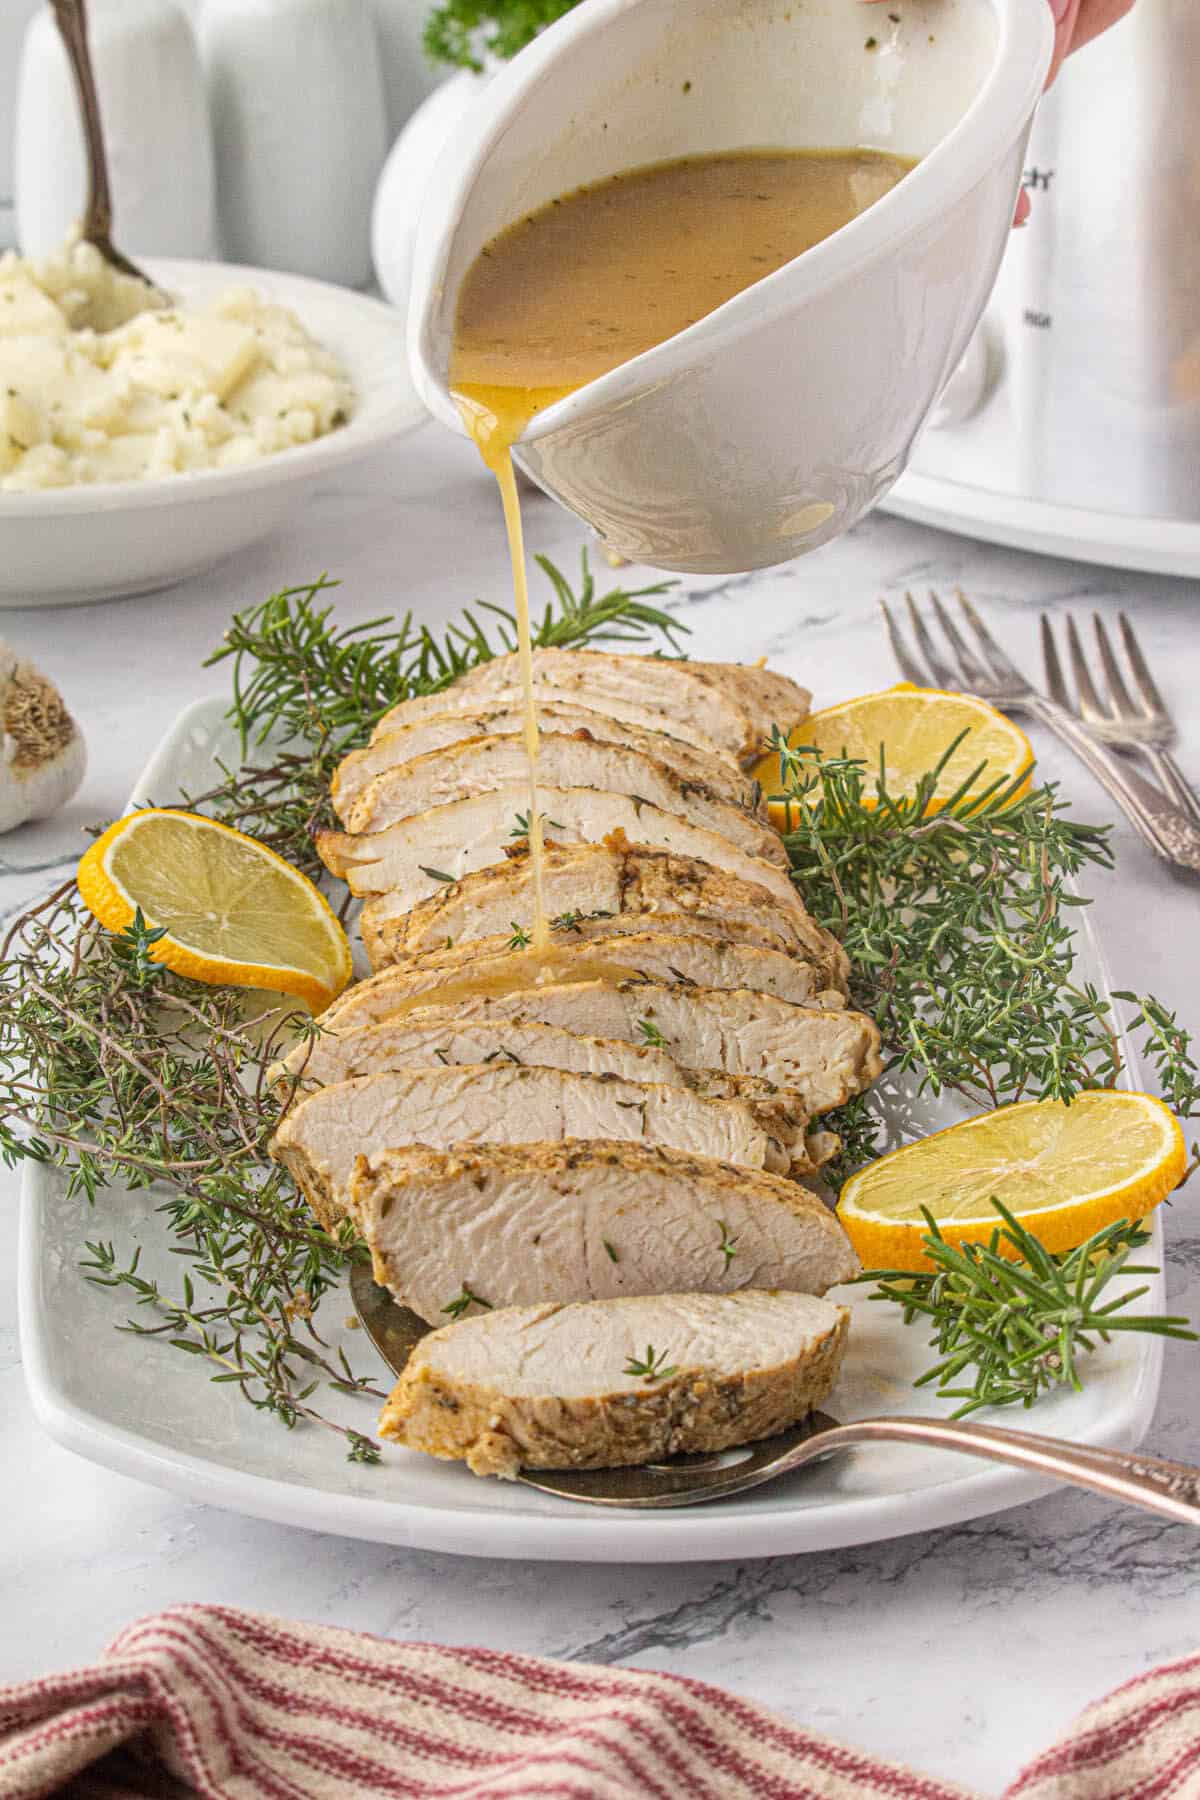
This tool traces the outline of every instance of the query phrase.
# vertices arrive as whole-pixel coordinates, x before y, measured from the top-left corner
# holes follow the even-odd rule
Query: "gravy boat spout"
[[[473,126],[444,153],[418,230],[409,349],[421,395],[437,417],[462,430],[447,377],[459,287],[478,253],[499,231],[567,191],[642,164],[729,149],[869,147],[921,160],[897,187],[842,229],[684,330],[537,414],[515,450],[521,468],[626,558],[681,572],[733,572],[778,563],[830,540],[854,523],[900,476],[914,440],[977,325],[1001,260],[1019,190],[1026,140],[1051,56],[1052,30],[1048,0],[901,0],[869,7],[856,0],[586,0],[522,51],[488,86]]]

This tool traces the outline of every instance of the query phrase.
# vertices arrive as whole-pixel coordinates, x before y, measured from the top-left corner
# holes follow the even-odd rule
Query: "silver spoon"
[[[112,243],[112,202],[98,93],[90,54],[85,0],[51,0],[56,23],[69,59],[80,104],[89,174],[89,187],[81,234],[83,240],[93,245],[113,268],[144,283],[148,287],[158,292],[158,285]]]
[[[819,1411],[780,1434],[742,1447],[713,1454],[687,1455],[644,1466],[586,1470],[523,1470],[518,1479],[536,1490],[567,1500],[602,1506],[647,1509],[693,1505],[741,1493],[855,1444],[898,1440],[943,1449],[1016,1466],[1134,1505],[1176,1521],[1200,1526],[1200,1468],[1128,1452],[1079,1446],[1062,1440],[981,1423],[896,1415],[843,1424]],[[373,1282],[369,1266],[354,1264],[349,1284],[357,1314],[373,1345],[398,1377],[429,1326]]]

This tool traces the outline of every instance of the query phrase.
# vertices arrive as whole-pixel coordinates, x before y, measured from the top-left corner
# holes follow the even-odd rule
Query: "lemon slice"
[[[920,1242],[928,1227],[919,1209],[926,1207],[950,1243],[987,1241],[999,1221],[991,1200],[995,1195],[1050,1252],[1070,1250],[1113,1221],[1141,1218],[1178,1186],[1188,1165],[1183,1132],[1163,1102],[1144,1094],[1113,1090],[1090,1090],[1069,1103],[1036,1100],[998,1108],[884,1156],[850,1178],[841,1191],[838,1215],[866,1267],[916,1270],[929,1267]]]
[[[77,877],[81,897],[98,921],[112,932],[126,929],[139,907],[146,922],[167,932],[149,951],[153,960],[199,982],[269,990],[295,997],[318,1013],[344,989],[353,971],[347,936],[318,889],[274,851],[232,828],[182,810],[147,809],[119,819],[92,845],[80,862]]]
[[[894,798],[911,797],[921,776],[931,772],[960,733],[967,732],[941,771],[930,809],[944,805],[981,764],[985,764],[967,792],[978,795],[998,781],[1006,785],[1025,777],[1013,798],[1029,790],[1034,754],[1026,735],[1004,715],[973,696],[901,684],[889,690],[860,697],[811,715],[790,734],[790,746],[811,746],[826,757],[848,756],[866,762],[865,802],[874,804],[874,787],[882,747],[888,792]],[[767,755],[754,772],[768,797],[783,788],[778,755]],[[771,808],[778,825],[787,809],[781,805]]]

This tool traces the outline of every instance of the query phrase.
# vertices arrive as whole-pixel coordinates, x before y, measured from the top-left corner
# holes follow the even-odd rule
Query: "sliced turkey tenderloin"
[[[538,771],[539,788],[594,789],[625,795],[720,834],[748,853],[787,868],[789,860],[778,832],[754,812],[724,799],[702,781],[681,777],[661,761],[623,746],[548,732],[540,740]],[[504,791],[529,781],[526,746],[515,736],[468,739],[398,765],[375,778],[360,794],[348,812],[347,829],[354,833],[375,833],[449,803],[478,794]]]
[[[534,678],[534,700],[539,709],[551,705],[580,706],[591,712],[602,712],[618,726],[624,725],[659,736],[670,735],[700,756],[721,759],[733,770],[740,770],[738,759],[684,719],[672,720],[659,710],[613,699],[566,692],[561,688]],[[375,744],[396,731],[413,729],[449,712],[474,720],[483,709],[522,710],[525,699],[517,668],[509,664],[502,682],[485,695],[456,684],[433,695],[416,697],[398,704],[374,728],[370,743]]]
[[[687,729],[741,761],[758,754],[775,725],[786,734],[808,717],[811,694],[790,679],[762,668],[586,650],[538,649],[533,658],[535,682],[600,711],[633,704],[669,732]],[[494,694],[519,681],[516,653],[475,667],[454,686],[457,693]]]
[[[857,1260],[835,1216],[807,1188],[760,1173],[748,1175],[702,1157],[623,1143],[569,1143],[382,1152],[358,1159],[347,1190],[350,1209],[372,1254],[375,1280],[424,1319],[439,1323],[457,1298],[490,1307],[681,1292],[729,1292],[750,1286],[818,1294],[857,1273]]]
[[[480,737],[522,737],[525,713],[522,704],[476,704],[472,712],[450,709],[375,736],[369,745],[346,756],[334,774],[331,795],[336,815],[345,823],[357,797],[377,777],[399,765],[447,746]],[[729,802],[766,814],[761,791],[753,779],[720,753],[701,750],[661,731],[648,729],[588,708],[550,700],[538,704],[539,727],[544,733],[585,737],[597,743],[612,743],[661,761],[686,780],[700,781]]]
[[[558,932],[552,942],[555,980],[588,979],[590,963],[671,983],[693,984],[713,988],[747,988],[801,1004],[843,1006],[843,995],[824,985],[824,971],[801,959],[781,952],[695,934],[682,927],[678,932],[656,929],[595,940],[573,932]],[[377,960],[377,944],[367,944],[376,972],[391,965],[417,982],[440,971],[470,970],[482,977],[510,966],[519,974],[523,950],[512,948],[512,932],[505,936],[432,951],[421,957],[394,962],[385,956]]]
[[[539,1023],[463,1022],[453,1007],[421,1006],[401,1019],[339,1034],[327,1032],[298,1044],[270,1073],[281,1104],[323,1086],[398,1069],[501,1062],[686,1087],[705,1099],[735,1100],[744,1104],[769,1141],[764,1167],[794,1176],[811,1173],[836,1152],[837,1140],[829,1133],[809,1132],[810,1118],[796,1095],[754,1077],[684,1070],[663,1050],[619,1040],[599,1039]]]
[[[803,1007],[743,990],[716,990],[643,982],[615,984],[596,982],[551,985],[503,995],[460,996],[453,1002],[463,1019],[528,1019],[663,1048],[684,1068],[758,1077],[790,1090],[811,1116],[835,1108],[871,1085],[881,1071],[878,1030],[869,1018],[853,1011]]]
[[[842,947],[797,904],[782,910],[768,889],[694,857],[653,850],[615,836],[603,844],[547,845],[545,887],[547,909],[559,933],[597,937],[658,926],[713,933],[800,954],[823,969],[826,985],[845,991],[848,964]],[[532,872],[528,855],[522,855],[440,887],[410,912],[395,895],[383,893],[370,901],[362,913],[362,933],[393,958],[511,932],[515,924],[530,930],[533,922]]]
[[[849,1319],[848,1311],[812,1296],[750,1290],[734,1294],[632,1298],[506,1309],[463,1319],[422,1338],[384,1408],[379,1427],[382,1436],[441,1458],[465,1461],[475,1474],[511,1477],[526,1468],[609,1467],[653,1462],[681,1452],[714,1452],[778,1433],[821,1405],[833,1388],[843,1354]],[[659,1375],[638,1374],[650,1351],[654,1354]]]
[[[453,971],[437,988],[417,987],[408,971],[387,969],[346,991],[321,1018],[326,1030],[337,1033],[404,1016],[421,1005],[452,1007],[461,1020],[507,1020],[540,1022],[585,1035],[663,1047],[681,1067],[759,1077],[794,1091],[811,1115],[837,1106],[870,1085],[880,1072],[879,1031],[867,1016],[845,1009],[807,1007],[746,990],[715,990],[693,985],[600,979],[527,986],[517,973],[472,980],[471,971]]]
[[[382,830],[361,836],[330,831],[317,832],[316,849],[331,872],[346,880],[356,896],[391,892],[400,907],[412,907],[446,884],[480,868],[503,864],[525,834],[529,792],[525,780],[513,780],[494,790],[441,805]],[[780,907],[802,915],[804,911],[785,867],[747,852],[727,838],[632,796],[585,787],[560,788],[550,785],[539,788],[545,835],[558,843],[601,842],[617,831],[628,841],[697,858],[767,889]]]
[[[410,1068],[364,1076],[318,1089],[292,1106],[276,1130],[270,1153],[289,1170],[322,1223],[330,1227],[346,1210],[345,1186],[358,1155],[416,1144],[439,1148],[482,1142],[531,1143],[593,1138],[663,1144],[747,1167],[763,1169],[770,1149],[767,1137],[740,1101],[703,1098],[686,1089],[619,1078],[497,1063],[429,1068]]]

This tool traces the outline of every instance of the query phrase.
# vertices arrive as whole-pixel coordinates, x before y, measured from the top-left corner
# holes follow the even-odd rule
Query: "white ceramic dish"
[[[173,1285],[179,1273],[152,1195],[109,1188],[94,1208],[67,1197],[63,1178],[29,1163],[23,1181],[19,1286],[22,1349],[32,1402],[42,1424],[58,1442],[95,1462],[198,1500],[277,1521],[360,1538],[467,1554],[541,1559],[647,1561],[737,1558],[831,1548],[943,1526],[1008,1507],[1048,1491],[1047,1484],[1019,1472],[899,1446],[864,1449],[731,1502],[664,1513],[614,1514],[551,1500],[517,1485],[478,1480],[461,1468],[388,1446],[382,1468],[349,1464],[327,1434],[315,1429],[285,1430],[253,1411],[176,1350],[112,1329],[129,1314],[124,1297],[87,1285],[77,1264],[84,1239],[112,1238],[122,1257],[141,1246],[141,1271]],[[1150,1426],[1159,1386],[1162,1340],[1129,1335],[1091,1358],[1083,1394],[1056,1394],[1014,1422],[1087,1443],[1133,1448]],[[903,1328],[897,1310],[852,1287],[839,1294],[854,1310],[850,1352],[828,1410],[846,1419],[882,1412],[949,1411],[909,1384],[928,1360],[923,1331]],[[215,754],[235,754],[217,701],[189,708],[163,743],[134,793],[159,800],[209,783]],[[340,1328],[351,1305],[331,1295],[321,1313],[321,1327],[359,1369],[389,1379],[361,1334]],[[948,1121],[954,1113],[896,1094],[890,1116],[909,1133]],[[373,1403],[326,1393],[321,1403],[361,1430],[373,1429]],[[1106,987],[1104,971],[1080,910],[1085,978]],[[1145,1306],[1162,1307],[1162,1282],[1153,1277]],[[1124,1045],[1131,1081],[1138,1080],[1131,1045]],[[1156,1224],[1154,1256],[1161,1260],[1163,1240]]]
[[[915,437],[978,323],[1008,239],[1030,125],[1048,66],[1053,33],[1046,0],[911,0],[891,13],[836,0],[741,0],[584,0],[493,78],[439,160],[418,228],[409,323],[409,347],[421,395],[440,420],[462,429],[447,383],[458,288],[478,252],[498,231],[566,190],[639,164],[717,149],[862,144],[922,159],[904,182],[840,231],[685,330],[550,407],[532,422],[517,451],[523,469],[629,559],[687,572],[739,571],[780,562],[830,540],[860,517],[898,478]]]
[[[1200,520],[1158,519],[1063,506],[1006,492],[999,483],[988,487],[986,466],[980,470],[980,481],[957,479],[943,470],[926,469],[919,446],[912,466],[880,504],[882,509],[903,518],[967,536],[1041,554],[1089,563],[1186,578],[1200,578]],[[939,445],[939,460],[943,460],[944,447]]]
[[[359,397],[352,421],[325,437],[236,470],[187,473],[154,482],[96,484],[28,494],[0,493],[0,608],[83,602],[142,593],[183,581],[275,530],[331,471],[363,458],[423,422],[427,415],[411,381],[404,349],[404,321],[383,302],[309,278],[232,265],[156,260],[148,268],[169,292],[188,302],[212,298],[232,286],[250,285],[267,298],[294,309],[315,338],[339,356]]]

